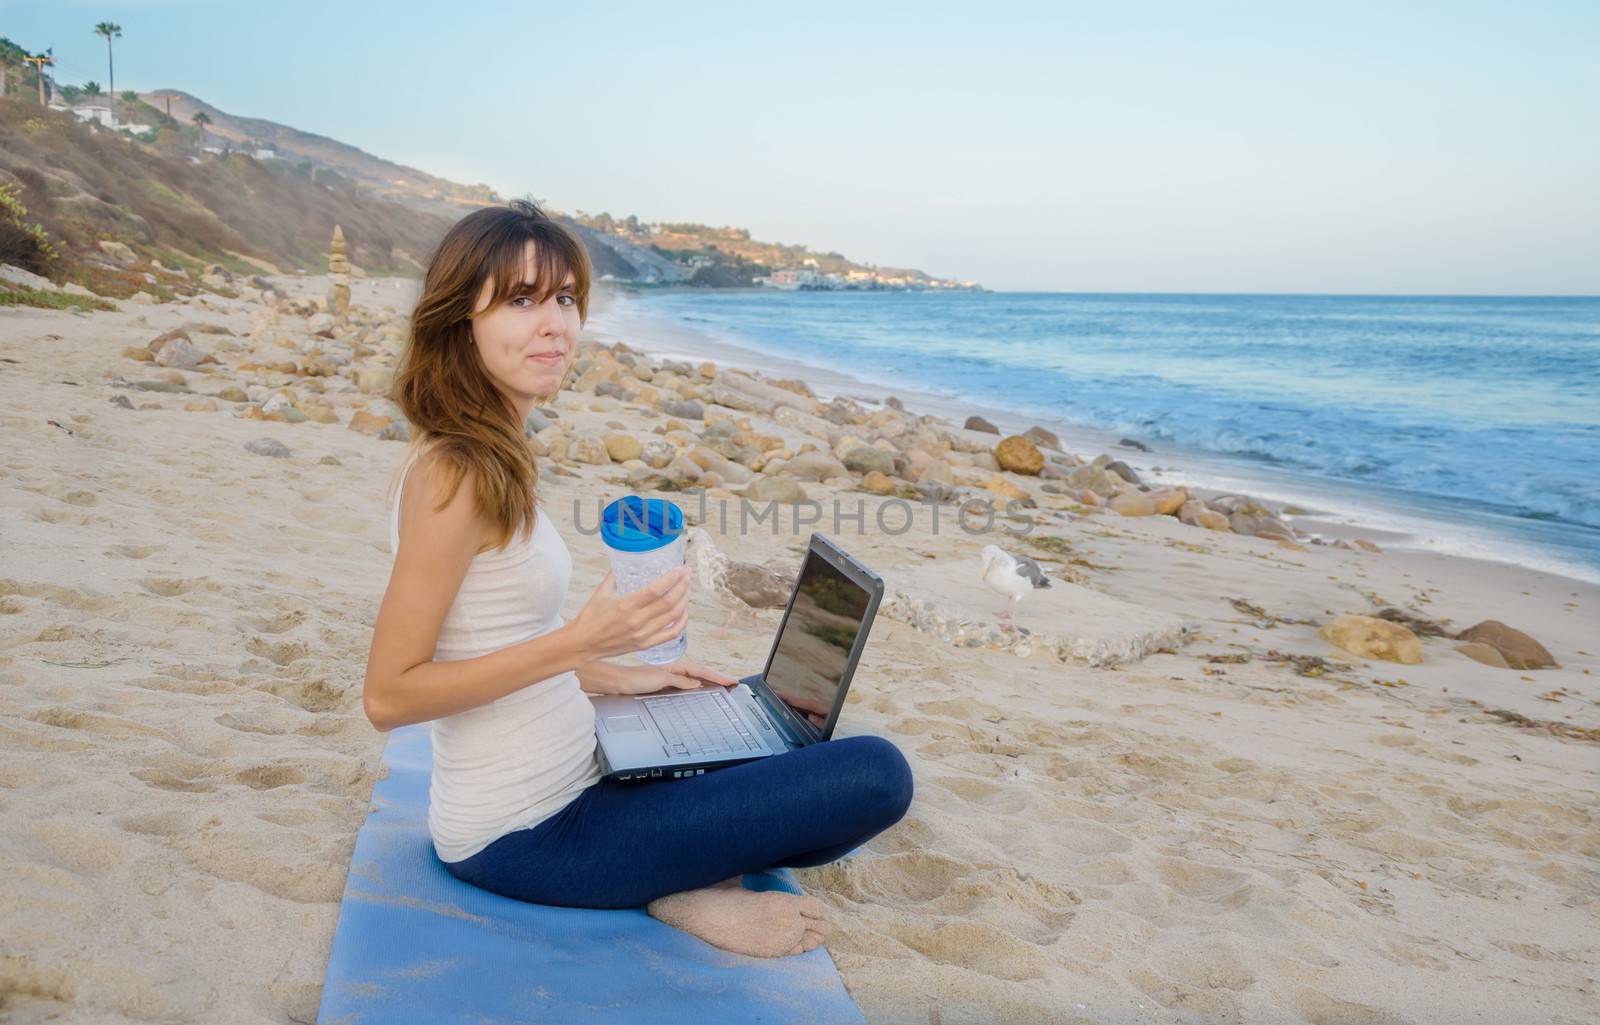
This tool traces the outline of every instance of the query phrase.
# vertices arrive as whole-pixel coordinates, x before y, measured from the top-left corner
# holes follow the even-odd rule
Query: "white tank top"
[[[601,777],[596,751],[594,709],[571,671],[529,685],[489,704],[433,721],[428,826],[439,859],[448,863],[466,859],[507,833],[536,825],[555,814]],[[521,529],[506,549],[481,552],[474,557],[441,627],[434,655],[436,661],[462,660],[484,655],[552,631],[565,624],[560,611],[571,574],[570,552],[542,506],[537,513],[531,537]],[[390,517],[391,552],[398,552],[401,493],[415,458],[405,468]]]

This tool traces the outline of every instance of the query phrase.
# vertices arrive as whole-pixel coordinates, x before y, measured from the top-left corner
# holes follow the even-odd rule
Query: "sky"
[[[1600,294],[1600,3],[1342,2],[835,4],[499,2],[237,3],[212,0],[0,0],[0,34],[33,51],[54,47],[59,82],[106,81],[106,45],[91,29],[104,19],[123,26],[116,48],[117,89],[181,88],[232,114],[260,117],[325,135],[448,179],[488,183],[505,196],[535,195],[559,210],[747,227],[753,236],[1009,290],[1418,294]]]

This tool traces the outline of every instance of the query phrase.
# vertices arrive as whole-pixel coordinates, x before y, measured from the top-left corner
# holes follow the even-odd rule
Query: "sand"
[[[1082,514],[1042,503],[1037,532],[1069,545],[1082,581],[1027,596],[1017,617],[1037,641],[1067,628],[1073,602],[1120,603],[1182,628],[1181,644],[1109,665],[1059,658],[1045,643],[965,648],[889,615],[879,617],[839,732],[888,736],[911,760],[918,790],[906,819],[843,863],[797,872],[805,889],[830,905],[837,928],[827,946],[871,1023],[1597,1021],[1600,744],[1558,732],[1600,726],[1598,587],[1518,567],[1424,553],[1285,546],[1151,519]],[[362,716],[359,684],[390,561],[384,493],[405,446],[346,429],[353,403],[382,406],[340,378],[322,378],[341,423],[271,423],[181,408],[192,397],[115,387],[163,373],[120,354],[185,321],[226,324],[245,348],[305,338],[304,321],[269,324],[256,303],[217,299],[93,314],[0,309],[0,857],[0,1021],[312,1022],[342,890],[385,740]],[[1463,626],[1491,616],[1530,632],[1554,654],[1561,668],[1522,672],[1483,666],[1426,637],[1424,665],[1402,666],[1341,654],[1299,621],[1376,610],[1375,598]],[[902,536],[817,524],[900,589],[982,622],[1005,604],[976,585],[981,536],[952,530],[948,512],[937,537],[925,516]],[[572,517],[621,492],[621,467],[576,465],[545,474],[545,496],[575,557],[569,616],[604,575],[604,556]],[[780,613],[733,609],[704,588],[693,602],[691,656],[739,674],[760,666]],[[809,532],[744,535],[704,523],[727,554],[792,572]],[[554,404],[566,421],[619,423],[642,440],[657,422],[634,405],[567,392]],[[214,372],[183,374],[196,393],[258,378],[230,369],[245,356],[218,352]],[[357,281],[356,304],[405,306],[395,282]],[[1307,677],[1271,653],[1328,658],[1332,671]],[[267,459],[242,448],[258,437],[282,441],[292,456]],[[807,484],[815,498],[881,502],[858,491]],[[325,279],[281,279],[285,291],[319,296]],[[1058,568],[1062,551],[1004,542]],[[631,322],[628,344],[653,351]],[[609,337],[602,306],[591,334]],[[1239,611],[1241,597],[1275,620]],[[225,336],[195,335],[204,352]]]

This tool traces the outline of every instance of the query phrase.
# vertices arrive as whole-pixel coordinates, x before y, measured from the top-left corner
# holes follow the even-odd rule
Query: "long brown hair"
[[[450,504],[469,468],[475,471],[477,507],[494,528],[495,548],[504,549],[522,526],[531,535],[536,513],[537,467],[524,430],[508,400],[496,389],[472,340],[471,321],[485,281],[494,282],[488,310],[522,294],[542,303],[570,277],[581,323],[587,318],[592,266],[580,239],[531,203],[521,200],[472,212],[450,228],[431,257],[421,295],[412,314],[408,342],[400,358],[390,394],[414,429],[407,461],[435,450],[446,470],[447,492],[438,509]],[[524,277],[531,243],[537,272],[531,282]]]

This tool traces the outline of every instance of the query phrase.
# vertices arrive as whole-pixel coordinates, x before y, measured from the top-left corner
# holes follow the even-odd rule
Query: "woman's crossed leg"
[[[807,867],[834,861],[900,820],[910,803],[913,789],[910,768],[894,744],[875,736],[838,739],[683,780],[638,785],[601,782],[589,788],[564,809],[536,827],[507,834],[470,858],[445,866],[456,877],[487,890],[533,903],[586,908],[648,907],[653,915],[719,946],[769,956],[809,949],[827,936],[822,903],[812,898],[776,892],[756,893],[736,885],[741,874],[770,867]]]

